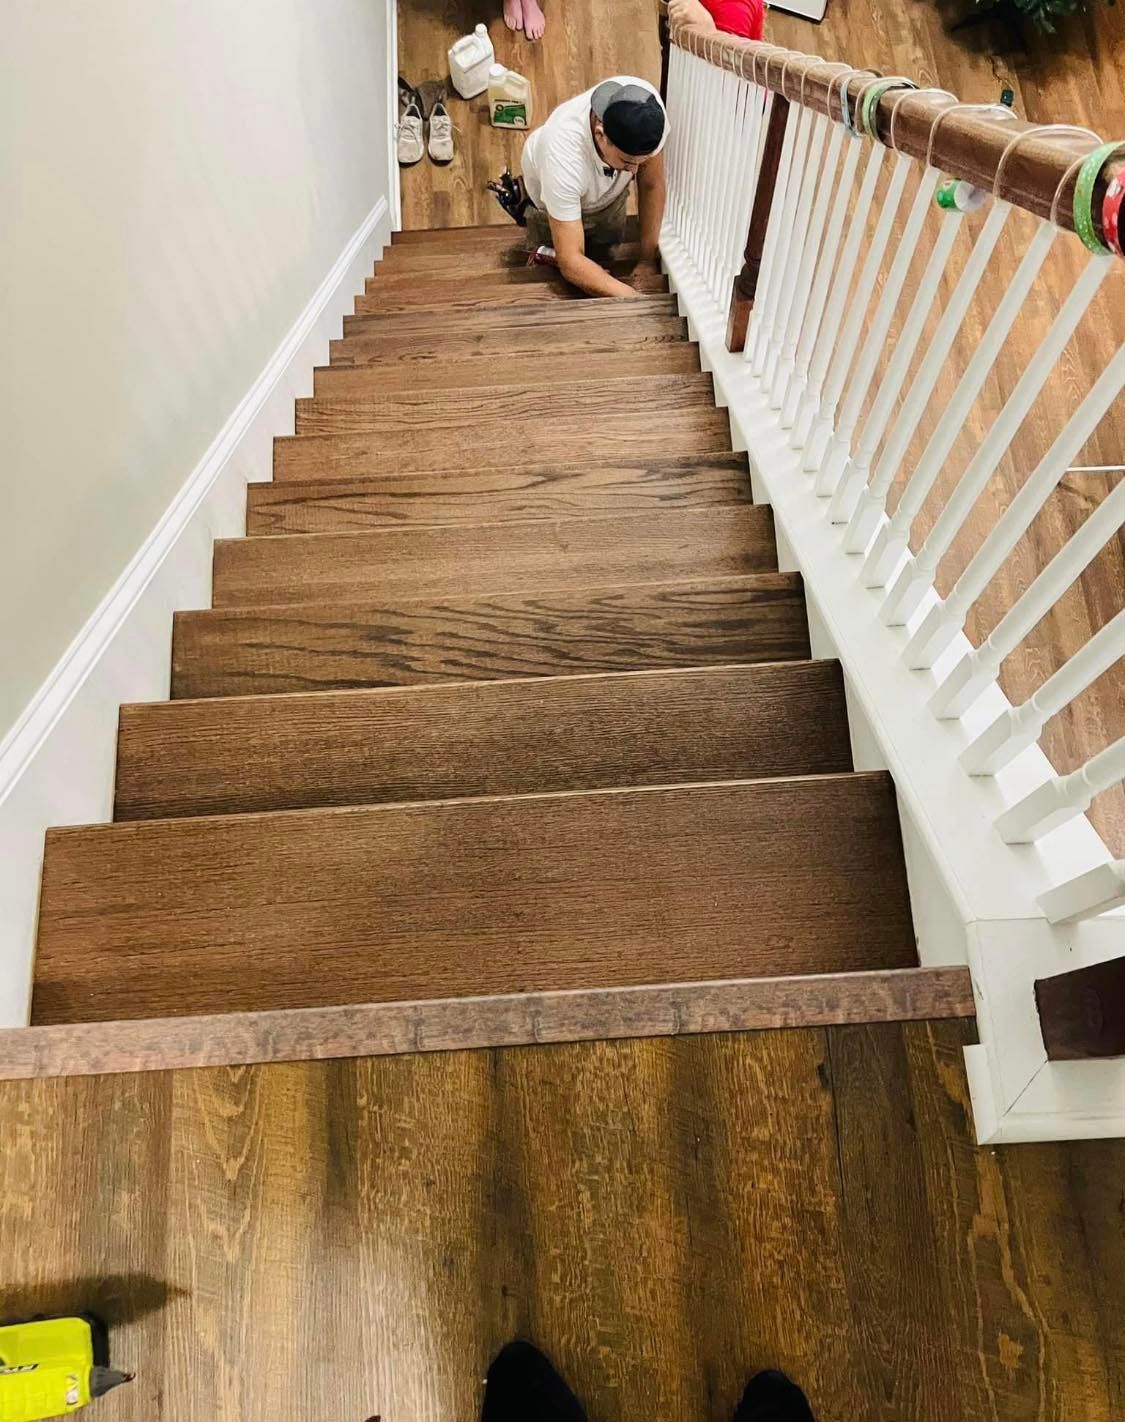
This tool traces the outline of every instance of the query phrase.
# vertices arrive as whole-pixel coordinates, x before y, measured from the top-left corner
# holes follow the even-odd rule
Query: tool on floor
[[[32,1320],[0,1327],[0,1422],[40,1422],[44,1419],[69,1416],[116,1387],[132,1380],[133,1375],[111,1368],[108,1363],[108,1335],[104,1324],[89,1314],[57,1318]]]
[[[493,192],[503,210],[517,223],[522,226],[527,226],[526,210],[530,201],[524,186],[522,177],[516,177],[506,168],[499,178],[487,184],[488,191]]]
[[[495,59],[494,48],[485,24],[478,22],[473,33],[460,38],[449,49],[448,58],[452,83],[462,98],[469,99],[481,94],[488,86],[489,70]]]
[[[526,130],[532,126],[532,95],[530,81],[515,71],[494,63],[489,69],[488,88],[489,113],[492,126]]]

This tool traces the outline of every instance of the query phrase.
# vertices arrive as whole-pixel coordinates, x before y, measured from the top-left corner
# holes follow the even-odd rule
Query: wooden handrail
[[[931,158],[936,168],[992,193],[1002,159],[1001,184],[997,195],[1043,219],[1051,218],[1053,206],[1058,226],[1074,231],[1073,200],[1078,161],[1095,148],[1100,140],[1076,133],[1048,132],[1013,115],[1004,117],[979,105],[960,106],[938,122],[939,117],[953,107],[948,96],[925,90],[914,92],[895,88],[880,99],[875,114],[877,136],[886,145],[917,159]],[[681,26],[671,30],[672,45],[839,121],[843,67],[820,58],[694,26]],[[875,74],[857,69],[846,80],[851,110]],[[1100,213],[1107,180],[1104,171],[1095,187],[1093,202],[1095,228],[1100,236]]]

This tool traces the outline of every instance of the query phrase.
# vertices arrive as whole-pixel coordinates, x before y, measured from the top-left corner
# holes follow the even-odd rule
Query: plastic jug
[[[493,64],[489,70],[488,85],[488,97],[491,122],[493,126],[525,130],[532,126],[532,95],[530,81],[525,77],[499,64]]]
[[[495,52],[485,24],[478,23],[473,33],[458,39],[448,50],[448,59],[452,83],[461,97],[468,99],[480,94],[487,88],[490,68],[495,58]]]

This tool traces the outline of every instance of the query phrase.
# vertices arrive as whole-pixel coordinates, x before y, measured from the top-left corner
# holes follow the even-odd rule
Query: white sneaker
[[[448,165],[454,158],[453,124],[444,103],[439,100],[434,105],[430,113],[428,151],[431,159],[436,165]]]
[[[423,117],[416,101],[411,99],[399,122],[397,134],[397,158],[400,166],[410,166],[419,162],[425,152],[423,137]]]

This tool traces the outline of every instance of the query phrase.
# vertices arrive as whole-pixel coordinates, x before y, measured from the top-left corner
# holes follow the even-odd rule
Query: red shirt
[[[762,0],[702,0],[703,4],[715,21],[718,29],[747,39],[759,41],[763,38],[765,5]]]

